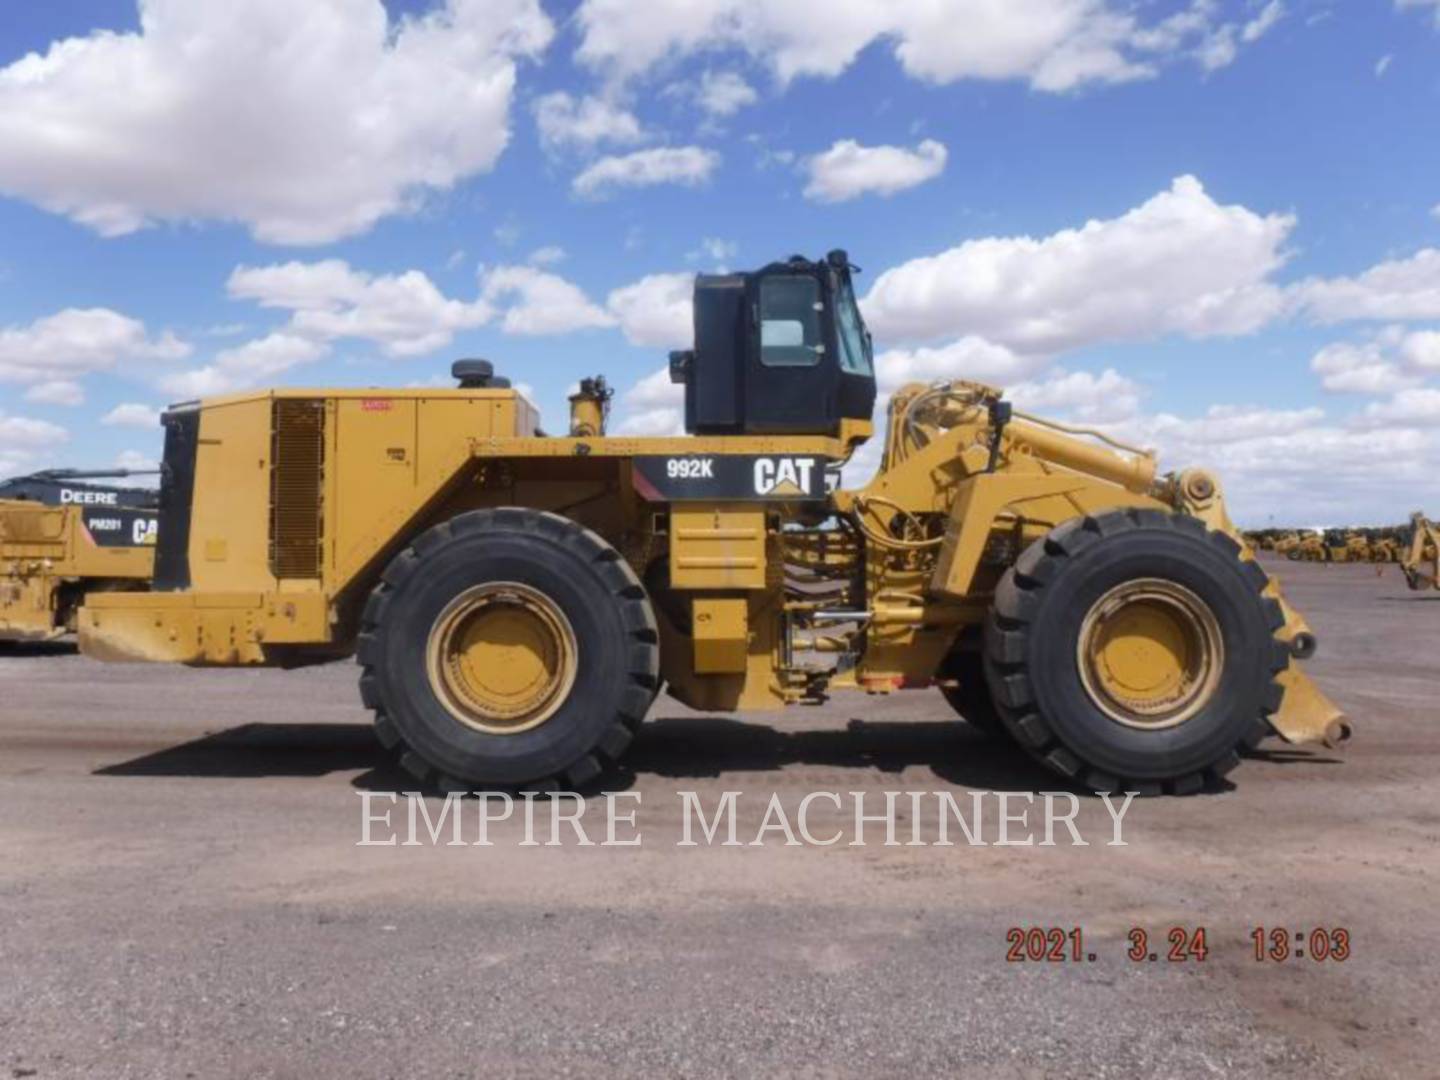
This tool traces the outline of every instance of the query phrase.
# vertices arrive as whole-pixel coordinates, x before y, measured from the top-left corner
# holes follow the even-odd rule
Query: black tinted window
[[[760,292],[760,316],[761,362],[768,366],[812,366],[818,364],[824,351],[821,324],[822,307],[818,281],[808,276],[768,277],[762,280]]]

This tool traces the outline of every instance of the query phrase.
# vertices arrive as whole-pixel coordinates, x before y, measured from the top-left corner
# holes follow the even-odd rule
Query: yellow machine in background
[[[81,646],[92,657],[201,664],[300,664],[354,651],[379,738],[420,778],[441,786],[587,784],[622,753],[661,688],[697,710],[726,711],[777,707],[848,689],[880,693],[937,685],[968,719],[1003,732],[1054,770],[1092,788],[1186,793],[1216,780],[1269,733],[1294,742],[1338,742],[1349,733],[1339,714],[1298,668],[1316,639],[1238,537],[1215,477],[1198,469],[1158,476],[1153,456],[1090,432],[1014,412],[998,390],[972,382],[905,386],[891,398],[881,469],[862,489],[837,488],[838,470],[872,433],[874,361],[843,251],[814,262],[797,257],[748,274],[700,275],[695,288],[696,348],[671,355],[671,376],[685,387],[686,437],[632,438],[606,435],[604,381],[581,383],[566,436],[543,436],[534,408],[481,360],[456,363],[456,390],[291,390],[232,395],[169,411],[154,592],[89,596],[80,615]]]
[[[1301,533],[1289,532],[1275,537],[1272,545],[1269,549],[1277,555],[1288,557],[1300,546],[1304,539]]]
[[[1383,535],[1371,541],[1370,550],[1370,561],[1381,566],[1388,564],[1399,563],[1404,551],[1401,541],[1393,535]]]
[[[1418,511],[1411,518],[1411,535],[1407,550],[1401,555],[1400,562],[1408,584],[1411,590],[1440,589],[1440,528]]]
[[[53,470],[0,483],[0,641],[46,641],[73,630],[76,610],[89,592],[148,589],[159,522],[154,490],[100,486],[85,480],[136,475],[128,470],[83,473],[72,470]]]
[[[1316,533],[1304,533],[1299,536],[1297,544],[1286,553],[1288,559],[1295,561],[1329,562],[1331,553],[1330,548],[1325,542],[1324,536]]]
[[[1253,550],[1269,552],[1297,561],[1309,561],[1327,563],[1367,563],[1380,565],[1400,562],[1407,530],[1389,526],[1325,530],[1324,534],[1311,530],[1266,529],[1246,532],[1243,537]]]

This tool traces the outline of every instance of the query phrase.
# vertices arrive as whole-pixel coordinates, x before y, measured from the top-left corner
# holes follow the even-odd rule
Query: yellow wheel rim
[[[1177,726],[1198,713],[1210,699],[1219,682],[1224,664],[1224,646],[1218,622],[1207,604],[1185,587],[1161,579],[1139,579],[1110,589],[1088,612],[1081,628],[1077,658],[1082,681],[1092,701],[1113,720],[1130,727],[1152,731]]]
[[[427,669],[433,691],[455,718],[468,727],[490,734],[516,734],[537,727],[555,714],[572,690],[578,668],[575,635],[567,616],[549,597],[529,586],[508,581],[475,586],[458,595],[436,619],[427,644]]]

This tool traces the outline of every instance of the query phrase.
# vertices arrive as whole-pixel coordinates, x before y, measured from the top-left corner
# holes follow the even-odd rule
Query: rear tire
[[[1289,652],[1273,635],[1284,622],[1278,603],[1262,594],[1268,579],[1256,562],[1243,560],[1238,543],[1189,516],[1150,510],[1127,510],[1071,520],[1026,550],[1001,581],[986,634],[986,672],[1005,726],[1020,745],[1051,769],[1094,790],[1186,794],[1217,782],[1269,733],[1267,717],[1279,708],[1284,691],[1275,679],[1289,664]]]
[[[374,711],[377,737],[417,779],[446,791],[487,785],[543,790],[588,785],[624,752],[644,718],[658,686],[659,650],[655,618],[639,580],[617,551],[596,534],[558,515],[518,507],[467,512],[429,530],[391,561],[365,607],[357,652],[362,700]]]

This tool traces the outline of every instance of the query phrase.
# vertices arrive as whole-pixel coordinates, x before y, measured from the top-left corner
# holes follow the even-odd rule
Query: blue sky
[[[1101,424],[1161,450],[1165,465],[1216,465],[1243,520],[1306,523],[1400,520],[1418,505],[1440,503],[1440,10],[1437,0],[1061,0],[838,3],[823,21],[751,0],[373,1],[76,0],[12,3],[0,24],[0,471],[154,459],[160,444],[153,411],[178,397],[254,386],[443,383],[453,357],[483,355],[527,387],[555,428],[574,380],[603,370],[621,391],[615,423],[629,432],[668,432],[676,422],[674,392],[656,375],[668,348],[685,344],[684,275],[844,245],[863,268],[863,300],[880,348],[882,390],[911,378],[976,377],[1008,384],[1023,405]]]

